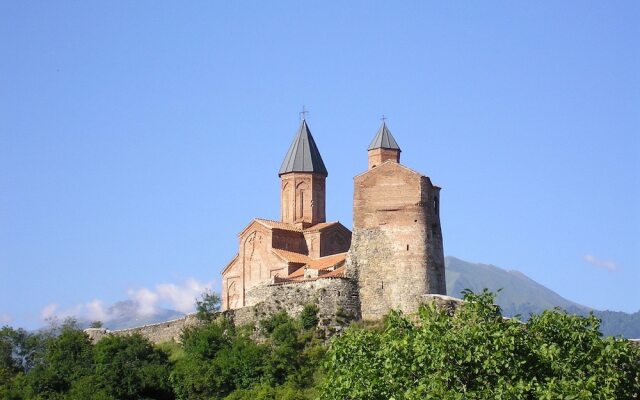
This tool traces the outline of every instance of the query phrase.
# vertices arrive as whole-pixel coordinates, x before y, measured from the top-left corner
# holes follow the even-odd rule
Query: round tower
[[[362,319],[380,319],[393,308],[408,313],[416,311],[425,294],[446,294],[443,245],[439,216],[440,188],[432,184],[429,178],[404,166],[399,163],[400,148],[384,122],[368,149],[369,169],[354,178],[354,201],[352,245],[349,252],[347,269],[350,276],[358,281]]]

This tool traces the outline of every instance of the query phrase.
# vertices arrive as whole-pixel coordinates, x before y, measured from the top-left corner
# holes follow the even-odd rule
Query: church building
[[[351,242],[351,232],[338,221],[326,222],[326,197],[325,182],[328,172],[306,121],[303,119],[279,171],[280,183],[280,200],[281,217],[279,221],[256,218],[239,234],[239,252],[223,271],[222,310],[233,309],[248,305],[246,299],[247,292],[256,286],[291,281],[328,277],[343,277],[345,258]]]
[[[325,183],[328,173],[307,122],[303,119],[279,171],[281,217],[279,221],[256,218],[239,234],[239,252],[222,272],[222,310],[231,310],[251,306],[289,292],[292,284],[309,291],[323,289],[315,298],[322,301],[323,293],[329,309],[351,309],[356,318],[370,320],[381,318],[392,309],[414,313],[427,294],[446,294],[443,245],[440,223],[440,188],[432,184],[429,178],[400,164],[400,148],[384,121],[367,150],[367,170],[354,178],[353,233],[339,222],[326,222],[326,196]],[[336,289],[329,302],[326,292],[332,287]]]

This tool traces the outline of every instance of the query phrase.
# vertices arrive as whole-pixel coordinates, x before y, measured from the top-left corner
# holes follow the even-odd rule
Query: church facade
[[[328,172],[307,123],[303,118],[278,173],[280,180],[280,221],[254,218],[239,235],[239,252],[222,271],[222,310],[234,310],[254,305],[282,291],[290,291],[292,286],[312,288],[309,282],[317,282],[324,288],[350,286],[348,304],[357,304],[356,317],[366,319],[378,319],[392,309],[414,312],[425,294],[446,294],[443,246],[439,215],[440,188],[432,184],[429,178],[400,164],[400,148],[384,121],[368,148],[368,169],[354,178],[354,206],[353,233],[338,221],[326,222],[326,182]]]

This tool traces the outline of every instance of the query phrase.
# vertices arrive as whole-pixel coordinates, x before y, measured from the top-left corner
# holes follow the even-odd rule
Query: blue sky
[[[518,270],[572,300],[597,308],[632,312],[640,309],[640,72],[640,5],[636,2],[281,2],[0,2],[0,323],[29,327],[41,325],[43,316],[77,313],[100,317],[113,302],[129,298],[151,307],[189,308],[193,295],[208,285],[219,288],[219,272],[237,251],[237,235],[253,217],[279,218],[278,170],[298,124],[298,113],[304,103],[310,111],[308,121],[328,169],[327,217],[351,226],[352,177],[366,169],[366,147],[379,126],[382,113],[403,151],[403,163],[428,175],[443,188],[441,208],[446,255]]]

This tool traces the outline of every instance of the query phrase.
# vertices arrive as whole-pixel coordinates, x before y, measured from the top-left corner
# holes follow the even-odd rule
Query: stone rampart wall
[[[249,291],[247,295],[247,300],[250,305],[239,309],[225,311],[220,314],[231,319],[236,326],[254,324],[260,320],[265,319],[278,312],[284,311],[294,318],[299,316],[306,305],[313,304],[318,307],[319,328],[329,336],[342,330],[351,320],[359,319],[359,308],[357,287],[352,280],[339,278],[326,278],[316,280],[282,283],[257,287]],[[139,334],[156,344],[169,341],[179,342],[182,330],[187,327],[195,326],[201,323],[193,313],[184,317],[169,321],[121,330],[110,330],[98,328],[91,328],[84,330],[94,342],[99,340],[108,335],[126,335]]]
[[[170,341],[174,341],[179,342],[181,333],[184,328],[197,325],[200,323],[195,314],[189,314],[184,317],[177,319],[154,324],[145,325],[132,328],[117,330],[110,330],[99,328],[91,328],[84,330],[94,342],[99,340],[108,335],[118,335],[123,336],[135,334],[139,334],[153,343],[160,343]]]
[[[255,322],[266,318],[280,311],[284,311],[292,317],[297,318],[307,304],[315,304],[318,308],[319,327],[329,335],[331,335],[342,330],[351,320],[360,319],[359,303],[357,286],[353,280],[341,278],[326,278],[315,280],[281,283],[257,287],[247,293],[247,307],[229,311],[229,315],[237,326]]]

